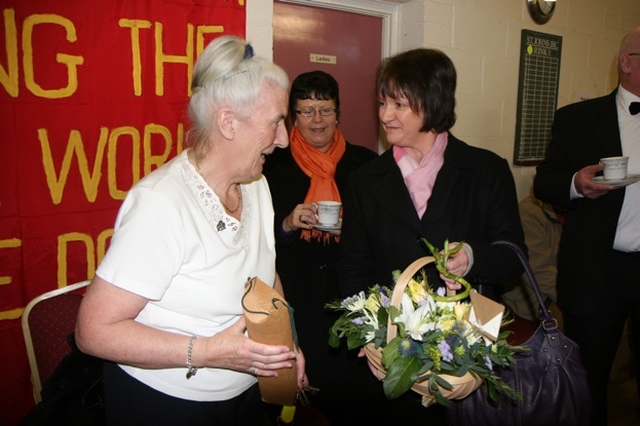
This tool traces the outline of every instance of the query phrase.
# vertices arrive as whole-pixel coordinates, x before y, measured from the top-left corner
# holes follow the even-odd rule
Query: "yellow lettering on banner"
[[[93,202],[97,199],[98,186],[101,176],[101,166],[104,153],[104,148],[107,142],[108,128],[101,127],[100,136],[92,173],[89,171],[88,162],[84,149],[81,135],[79,131],[73,129],[70,133],[69,139],[60,170],[59,175],[56,174],[47,129],[38,129],[38,135],[41,147],[43,159],[42,158],[45,173],[52,200],[54,204],[60,204],[70,169],[73,154],[75,151],[82,180],[84,191],[88,201]]]
[[[108,151],[107,155],[108,163],[108,184],[110,196],[114,199],[123,200],[130,186],[123,190],[117,189],[117,178],[125,173],[122,167],[118,168],[117,163],[117,148],[119,137],[127,135],[131,137],[132,145],[132,160],[131,158],[132,173],[131,177],[132,185],[136,183],[140,180],[140,134],[138,130],[131,126],[126,126],[113,129],[109,137]]]
[[[87,278],[92,279],[95,275],[96,266],[103,260],[106,253],[108,240],[113,234],[113,228],[109,228],[101,231],[97,238],[97,248],[90,236],[84,233],[73,232],[62,234],[58,236],[57,281],[58,288],[61,288],[69,284],[68,275],[68,245],[71,243],[79,243],[85,247],[87,266]]]
[[[194,43],[192,34],[194,26],[191,24],[187,24],[187,44],[186,49],[187,53],[185,56],[169,55],[163,53],[163,24],[156,22],[155,27],[156,55],[155,54],[156,88],[156,94],[163,97],[164,91],[164,64],[169,62],[176,63],[182,63],[187,65],[188,87],[188,95],[191,96],[191,82],[194,63],[193,48]],[[132,69],[134,96],[142,96],[142,67],[140,33],[140,29],[147,29],[151,28],[152,23],[147,20],[123,19],[119,19],[119,26],[123,28],[129,28],[131,31]],[[204,49],[204,35],[212,33],[221,33],[225,30],[223,25],[202,25],[196,27],[196,58],[200,55]]]
[[[93,277],[95,274],[96,263],[95,258],[95,247],[90,235],[77,232],[71,232],[58,236],[58,255],[57,262],[58,266],[57,277],[58,288],[62,288],[68,284],[67,279],[67,248],[69,243],[74,242],[79,242],[84,244],[86,248],[87,274],[86,277]]]
[[[100,264],[104,257],[106,253],[107,247],[107,241],[112,237],[114,232],[113,228],[110,228],[103,231],[98,235],[97,244],[97,263],[95,264]]]
[[[130,28],[131,30],[131,38],[132,60],[133,60],[132,67],[132,73],[134,89],[134,96],[142,96],[142,68],[140,48],[140,29],[147,29],[151,28],[151,22],[147,20],[119,19],[119,27]]]
[[[165,54],[163,51],[163,25],[157,21],[155,24],[155,41],[156,45],[155,58],[156,84],[156,96],[164,96],[164,63],[183,63],[187,65],[187,73],[188,79],[187,86],[187,90],[190,94],[193,66],[194,68],[194,56],[193,51],[194,47],[193,24],[187,24],[187,36],[186,55],[182,56]]]
[[[97,238],[97,250],[90,236],[85,233],[74,232],[58,235],[57,272],[57,288],[62,288],[69,284],[68,273],[68,245],[72,243],[79,243],[85,248],[87,263],[87,278],[92,279],[95,275],[95,271],[96,267],[103,259],[106,253],[108,240],[113,234],[113,228],[109,228],[100,232]],[[0,311],[0,320],[6,320],[19,318],[23,314],[24,307],[23,307],[2,311]],[[21,246],[21,240],[13,237],[12,239],[0,240],[0,249],[5,248],[16,248]],[[10,277],[7,282],[2,284],[11,283]],[[0,277],[1,280],[9,277]]]
[[[59,25],[66,29],[66,40],[74,43],[77,39],[75,28],[72,22],[65,18],[57,15],[49,14],[35,14],[27,17],[23,24],[22,46],[23,48],[23,63],[26,87],[35,95],[45,98],[55,99],[69,97],[76,92],[78,85],[77,66],[84,63],[84,58],[80,56],[75,56],[62,53],[56,53],[56,61],[61,64],[67,64],[67,69],[68,83],[66,87],[47,90],[42,88],[35,80],[33,61],[34,51],[33,53],[32,37],[35,26],[42,24],[52,24]]]
[[[20,318],[23,314],[24,308],[17,308],[12,310],[4,311],[0,311],[0,320],[8,320]]]
[[[168,129],[163,126],[155,124],[150,124],[145,126],[145,130],[143,143],[144,147],[144,175],[149,174],[152,170],[152,166],[160,167],[162,165],[166,162],[169,156],[172,144],[172,138]],[[152,155],[151,145],[152,135],[157,134],[161,135],[164,142],[164,149],[161,155]]]
[[[15,11],[12,9],[6,9],[3,11],[5,32],[5,48],[7,56],[7,68],[6,70],[0,65],[0,82],[4,87],[8,94],[13,97],[17,97],[19,93],[18,78],[18,50],[17,46],[18,42],[17,35],[17,29],[15,19]]]
[[[141,179],[140,170],[144,170],[145,175],[152,171],[152,166],[161,167],[168,159],[174,144],[171,133],[166,126],[151,123],[144,126],[143,165],[140,160],[141,144],[140,133],[135,127],[129,126],[118,127],[110,131],[105,127],[100,127],[100,134],[92,169],[90,169],[81,134],[78,130],[71,130],[63,159],[58,172],[54,163],[48,132],[45,128],[38,129],[38,137],[40,141],[42,156],[42,162],[51,198],[56,205],[61,203],[74,155],[76,157],[86,199],[90,202],[95,202],[98,194],[98,188],[102,175],[103,160],[107,146],[107,182],[110,196],[116,200],[123,200],[130,187]],[[124,190],[118,189],[117,178],[122,176],[123,169],[117,169],[117,147],[119,140],[123,136],[130,136],[132,143],[132,167],[131,184]],[[178,123],[176,131],[175,150],[176,155],[183,151],[184,141],[184,127],[183,123]],[[152,135],[160,135],[164,143],[161,153],[157,155],[152,154]]]
[[[0,249],[11,248],[17,248],[22,245],[22,241],[17,238],[8,239],[0,240]],[[6,285],[12,283],[12,278],[9,276],[0,276],[0,285]]]
[[[204,41],[204,35],[212,33],[221,33],[225,30],[223,25],[205,25],[201,26],[196,26],[196,53],[198,58],[203,51],[205,46]],[[192,85],[189,84],[189,91]],[[191,95],[191,90],[188,94]]]
[[[182,123],[178,123],[177,129],[176,142],[176,152],[177,154],[181,153],[184,149],[184,126]]]

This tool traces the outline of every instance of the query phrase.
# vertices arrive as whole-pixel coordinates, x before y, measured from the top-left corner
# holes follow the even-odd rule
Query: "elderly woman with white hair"
[[[257,376],[276,377],[278,369],[297,367],[298,387],[304,387],[304,358],[297,348],[259,343],[247,337],[241,301],[247,277],[257,276],[282,294],[282,285],[276,273],[272,205],[268,186],[261,171],[266,155],[289,144],[284,122],[287,112],[289,82],[285,72],[274,64],[254,57],[252,46],[233,36],[221,36],[208,45],[195,65],[189,111],[191,126],[186,140],[189,148],[136,184],[129,192],[119,212],[110,246],[82,302],[75,335],[81,351],[106,359],[104,374],[106,416],[108,424],[180,424],[261,425],[264,419]]]

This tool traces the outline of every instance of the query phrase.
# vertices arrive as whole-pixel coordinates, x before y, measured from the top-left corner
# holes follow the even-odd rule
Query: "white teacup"
[[[618,156],[616,157],[608,157],[600,159],[600,162],[604,165],[603,172],[603,176],[604,180],[619,180],[627,178],[628,163],[629,157],[625,156]]]
[[[317,216],[318,220],[321,225],[332,226],[338,224],[339,220],[339,215],[341,208],[342,203],[335,201],[319,201],[313,204],[317,207]]]

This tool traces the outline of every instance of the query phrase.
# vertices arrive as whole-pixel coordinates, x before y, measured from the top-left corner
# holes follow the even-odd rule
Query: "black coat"
[[[350,189],[345,199],[338,273],[342,295],[346,297],[376,284],[393,285],[391,271],[404,269],[417,258],[430,254],[420,239],[425,238],[436,247],[443,248],[445,240],[466,242],[473,248],[474,264],[465,278],[474,285],[502,283],[520,276],[524,268],[510,248],[489,246],[492,241],[503,239],[509,240],[526,250],[518,209],[518,203],[513,177],[506,161],[490,151],[470,146],[450,134],[444,156],[444,163],[437,176],[427,208],[422,218],[418,217],[400,171],[390,150],[352,175]]]
[[[334,274],[334,265],[336,260],[338,245],[333,239],[326,243],[315,241],[308,242],[300,239],[300,230],[288,235],[282,231],[283,219],[292,212],[296,205],[303,203],[310,185],[310,179],[296,164],[289,148],[274,151],[268,158],[263,173],[267,179],[271,192],[275,214],[274,224],[275,228],[277,259],[277,271],[282,281],[286,297],[293,307],[307,309],[312,304],[316,313],[320,313],[318,300],[329,301],[339,297]],[[336,167],[335,180],[342,199],[346,191],[349,177],[354,170],[377,157],[377,154],[367,148],[347,143],[346,151]]]
[[[267,158],[263,172],[269,184],[275,212],[276,257],[276,268],[282,282],[286,299],[294,309],[294,319],[299,339],[307,364],[306,370],[311,386],[320,388],[320,394],[311,397],[312,404],[323,411],[332,420],[332,424],[356,424],[362,417],[364,410],[358,408],[358,404],[365,404],[361,396],[362,381],[370,379],[370,374],[364,360],[357,358],[357,351],[335,350],[328,345],[328,330],[338,316],[324,308],[326,303],[339,298],[335,267],[338,245],[332,238],[326,243],[314,240],[308,241],[300,239],[300,230],[288,235],[282,232],[282,222],[298,204],[303,203],[310,185],[310,179],[296,164],[289,148],[277,150]],[[377,157],[376,153],[364,147],[347,143],[345,152],[338,163],[334,178],[342,198],[345,194],[349,178],[352,172]]]
[[[597,164],[600,158],[622,155],[622,151],[616,105],[616,91],[606,96],[565,106],[556,112],[552,129],[552,139],[548,146],[545,160],[538,166],[534,184],[534,195],[541,200],[556,206],[568,209],[561,239],[558,257],[558,302],[566,310],[578,317],[590,314],[598,308],[600,294],[607,285],[605,260],[612,247],[626,189],[618,189],[596,199],[581,198],[570,201],[570,188],[573,175],[585,166]]]

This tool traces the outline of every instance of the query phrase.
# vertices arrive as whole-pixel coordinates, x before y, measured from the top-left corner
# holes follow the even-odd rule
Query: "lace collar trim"
[[[240,222],[233,217],[227,214],[219,198],[187,159],[186,154],[182,169],[184,178],[187,186],[195,198],[197,204],[205,216],[207,221],[213,229],[227,240],[233,245],[237,245],[241,243],[246,246],[247,237],[246,232],[246,221],[251,215],[252,205],[252,201],[244,185],[240,185],[242,193],[243,206]]]

